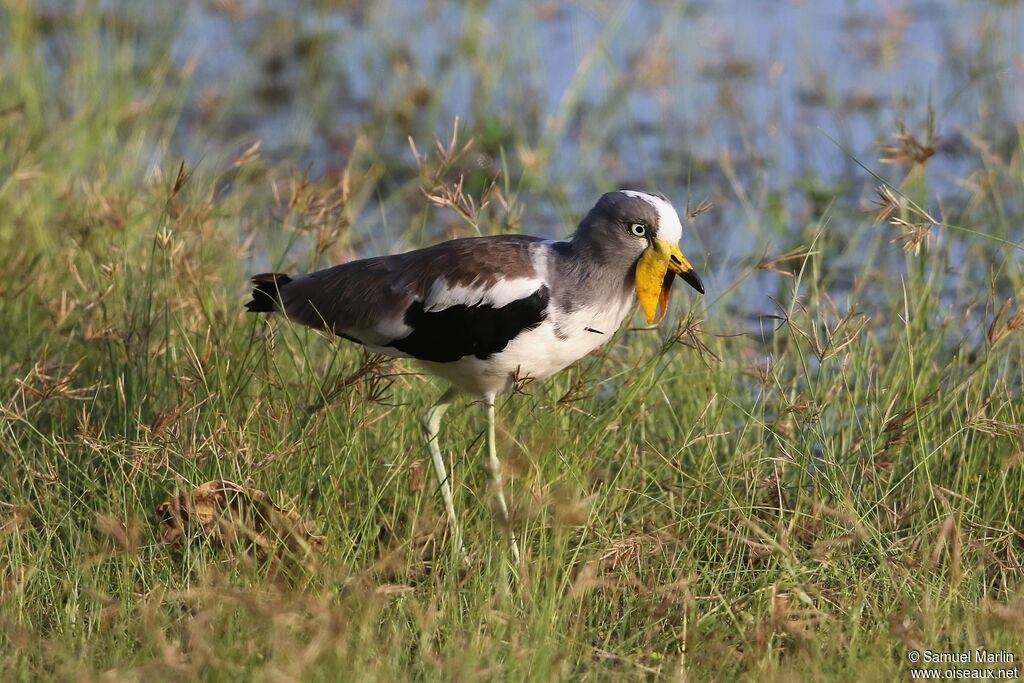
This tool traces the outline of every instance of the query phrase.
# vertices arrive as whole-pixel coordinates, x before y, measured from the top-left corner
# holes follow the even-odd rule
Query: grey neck
[[[589,306],[616,305],[633,296],[634,288],[636,256],[613,252],[577,233],[571,240],[553,243],[549,270],[554,280],[553,292],[560,308],[570,311]]]

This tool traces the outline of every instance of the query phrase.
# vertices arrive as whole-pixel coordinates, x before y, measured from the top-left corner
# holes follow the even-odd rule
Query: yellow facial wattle
[[[643,252],[636,266],[635,285],[639,302],[649,324],[663,320],[667,312],[671,287],[676,273],[701,294],[705,292],[700,279],[694,272],[689,262],[678,247],[661,240],[656,240]]]
[[[668,270],[669,261],[652,246],[644,251],[636,267],[635,284],[639,303],[646,316],[648,324],[654,323],[657,316],[658,308],[663,299],[667,302],[667,294],[663,297],[662,292]],[[664,316],[666,311],[663,306],[659,322]]]

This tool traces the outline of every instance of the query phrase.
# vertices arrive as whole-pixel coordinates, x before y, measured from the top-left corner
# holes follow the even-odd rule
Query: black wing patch
[[[426,312],[422,301],[416,301],[405,311],[404,322],[414,330],[405,337],[387,344],[417,359],[436,362],[452,362],[466,356],[473,356],[485,360],[505,349],[509,342],[523,332],[535,329],[546,317],[550,291],[543,285],[529,296],[496,308],[490,305],[455,305],[439,311]]]

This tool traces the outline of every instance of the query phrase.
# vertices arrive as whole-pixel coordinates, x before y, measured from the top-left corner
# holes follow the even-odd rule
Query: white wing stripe
[[[484,286],[472,284],[468,286],[460,285],[451,287],[443,276],[433,283],[424,303],[424,312],[436,312],[458,305],[474,306],[487,305],[497,308],[505,306],[514,301],[528,297],[544,284],[543,280],[531,278],[500,279],[490,286]]]

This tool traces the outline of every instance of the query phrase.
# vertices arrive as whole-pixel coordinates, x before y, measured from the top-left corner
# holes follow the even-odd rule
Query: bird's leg
[[[497,498],[502,523],[508,531],[510,537],[512,554],[517,566],[520,562],[520,555],[517,540],[510,519],[508,509],[504,495],[500,461],[497,456],[495,433],[495,407],[492,399],[486,401],[487,421],[488,432],[487,437],[488,452],[489,458],[488,463],[493,485]]]
[[[431,455],[443,500],[454,545],[462,556],[466,558],[458,522],[454,510],[451,487],[446,467],[438,443],[438,437],[442,418],[457,393],[454,387],[449,387],[426,412],[421,420],[427,445]]]

